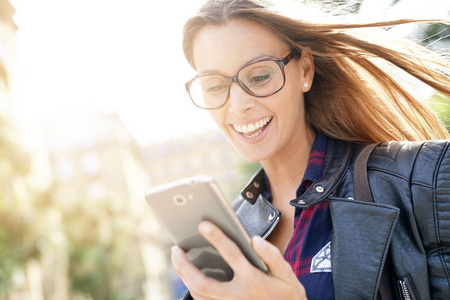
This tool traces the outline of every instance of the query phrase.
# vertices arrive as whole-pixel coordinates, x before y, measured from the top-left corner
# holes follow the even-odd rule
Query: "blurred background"
[[[0,299],[128,299],[165,300],[182,298],[185,289],[171,267],[169,257],[170,241],[146,207],[143,195],[149,187],[191,175],[208,174],[214,176],[231,202],[259,165],[245,162],[231,147],[214,126],[208,114],[193,107],[184,89],[184,83],[194,75],[184,58],[181,45],[181,32],[184,22],[196,11],[203,1],[85,0],[0,0]],[[375,18],[401,11],[406,15],[421,16],[426,9],[448,20],[450,4],[440,0],[366,0],[354,7],[354,13]],[[437,49],[447,49],[450,45],[449,28],[442,25],[402,26],[397,34],[419,41]],[[426,95],[443,119],[450,118],[449,101],[425,89]]]

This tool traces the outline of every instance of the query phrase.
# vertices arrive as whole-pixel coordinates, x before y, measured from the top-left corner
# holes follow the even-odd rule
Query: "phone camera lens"
[[[181,206],[186,204],[187,202],[187,200],[185,196],[180,194],[179,195],[175,195],[173,198],[173,202],[177,205]]]

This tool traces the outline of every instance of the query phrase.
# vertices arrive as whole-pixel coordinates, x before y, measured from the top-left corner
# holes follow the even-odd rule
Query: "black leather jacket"
[[[291,204],[303,208],[308,207],[328,197],[333,226],[331,246],[332,260],[332,274],[336,299],[376,299],[381,271],[389,249],[394,274],[392,279],[398,291],[397,299],[450,299],[450,160],[449,141],[411,142],[384,142],[374,150],[368,161],[368,173],[371,189],[375,203],[362,202],[354,198],[353,167],[355,159],[364,146],[329,138],[321,177],[300,197],[291,201]],[[233,205],[238,216],[251,236],[258,235],[267,237],[279,221],[280,213],[260,193],[263,177],[260,171],[252,179]]]

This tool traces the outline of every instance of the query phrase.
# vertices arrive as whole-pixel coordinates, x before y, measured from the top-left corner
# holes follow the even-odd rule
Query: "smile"
[[[257,136],[263,131],[265,126],[271,121],[272,117],[266,117],[262,119],[253,123],[242,125],[237,124],[233,124],[234,129],[238,132],[244,135],[245,137],[249,138],[253,138]]]

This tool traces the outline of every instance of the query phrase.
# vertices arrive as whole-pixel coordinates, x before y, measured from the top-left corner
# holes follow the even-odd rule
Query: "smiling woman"
[[[252,247],[269,268],[269,274],[262,273],[248,262],[235,244],[210,222],[201,222],[198,230],[219,252],[234,271],[233,280],[221,283],[207,277],[191,263],[181,248],[173,247],[172,260],[174,266],[195,299],[377,299],[379,291],[382,299],[428,299],[449,298],[450,268],[448,253],[449,240],[445,233],[450,227],[450,195],[445,187],[450,183],[450,176],[446,167],[450,162],[449,133],[434,112],[408,91],[398,79],[397,73],[406,72],[443,95],[450,96],[450,67],[447,59],[417,44],[391,41],[384,33],[383,28],[422,21],[412,19],[359,23],[319,22],[292,17],[292,11],[304,9],[301,5],[291,10],[288,16],[267,1],[251,0],[210,0],[185,24],[183,44],[185,56],[198,74],[185,85],[196,107],[207,110],[214,121],[236,150],[247,160],[260,162],[262,166],[234,202],[235,211],[253,239]],[[368,179],[375,204],[362,202],[355,190],[355,161],[359,153],[372,153],[368,158]],[[408,263],[403,260],[406,251],[409,258]],[[361,151],[372,142],[370,150]],[[412,250],[410,245],[420,245]]]
[[[306,129],[303,106],[303,86],[298,84],[296,78],[302,82],[311,82],[313,74],[312,61],[310,56],[300,59],[296,52],[290,52],[289,47],[270,31],[252,22],[243,20],[237,20],[220,27],[207,27],[201,30],[197,36],[193,46],[195,50],[193,60],[200,79],[215,70],[228,75],[238,74],[234,80],[239,84],[226,84],[226,93],[220,94],[220,103],[208,108],[219,108],[227,102],[227,109],[214,109],[209,111],[213,119],[235,148],[249,161],[265,161],[269,162],[272,157],[277,157],[278,152],[290,153],[294,147],[308,153],[313,134]],[[249,73],[261,63],[270,66],[273,74],[270,81],[257,88],[247,82],[246,70],[250,69]],[[255,132],[255,127],[259,127],[260,122],[265,124],[260,131]],[[287,101],[268,101],[272,99],[281,99],[285,97]],[[203,94],[202,99],[209,99],[209,94]],[[211,48],[220,50],[210,51]],[[262,147],[260,142],[265,143]]]

